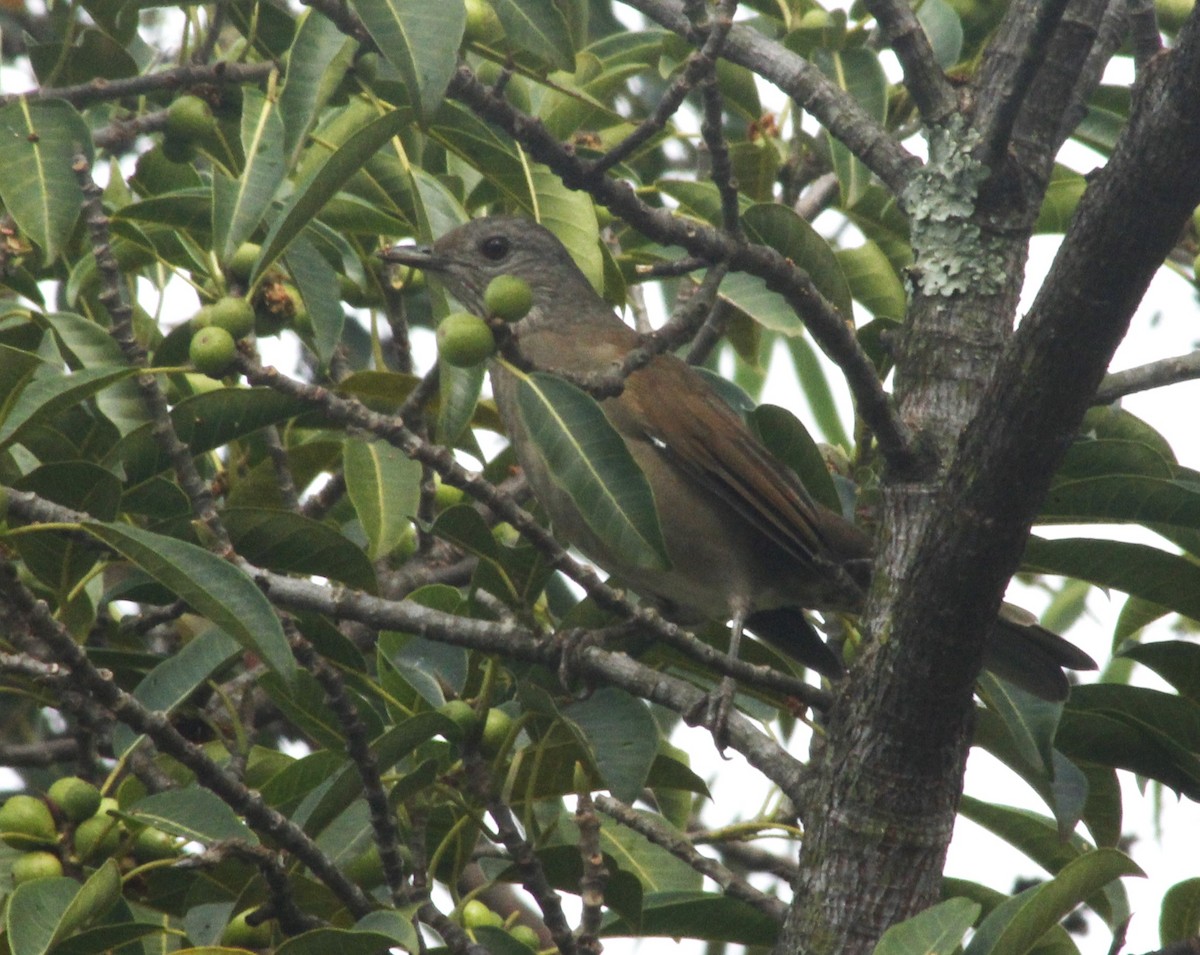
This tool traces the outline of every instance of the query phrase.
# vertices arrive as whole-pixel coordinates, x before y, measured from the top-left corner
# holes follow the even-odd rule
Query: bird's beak
[[[385,263],[405,265],[427,271],[440,271],[446,268],[445,258],[439,257],[430,246],[402,245],[395,245],[380,252],[379,256]]]

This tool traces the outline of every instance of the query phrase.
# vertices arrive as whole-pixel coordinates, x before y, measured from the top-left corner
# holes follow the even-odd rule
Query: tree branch
[[[775,85],[807,110],[838,140],[876,174],[894,194],[901,194],[913,169],[920,161],[907,151],[848,94],[832,83],[812,64],[749,27],[733,25],[722,51],[723,57],[756,73]],[[627,5],[641,12],[655,22],[700,46],[704,34],[689,21],[679,0],[623,0]]]
[[[1200,378],[1200,350],[1185,355],[1164,359],[1138,367],[1108,374],[1103,380],[1093,398],[1093,404],[1098,405],[1112,403],[1127,395]]]
[[[885,40],[895,53],[904,71],[904,83],[925,121],[931,125],[939,125],[959,109],[958,96],[937,63],[928,37],[910,5],[904,0],[867,0],[866,7],[882,28]]]

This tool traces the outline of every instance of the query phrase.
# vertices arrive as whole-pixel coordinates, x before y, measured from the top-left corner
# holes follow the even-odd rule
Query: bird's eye
[[[480,248],[485,257],[493,261],[499,261],[508,255],[510,248],[510,242],[505,236],[491,236],[482,242]]]

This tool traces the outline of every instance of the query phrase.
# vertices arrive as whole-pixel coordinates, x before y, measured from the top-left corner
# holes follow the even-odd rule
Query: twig
[[[580,926],[576,934],[580,950],[591,955],[599,955],[602,949],[599,939],[605,888],[610,874],[604,864],[600,843],[600,823],[595,811],[595,805],[590,792],[580,792],[577,797],[575,821],[580,833],[580,852],[583,870],[580,882],[580,894],[582,905]]]
[[[288,850],[337,896],[352,914],[360,918],[374,907],[370,901],[327,857],[302,829],[265,803],[262,797],[225,772],[200,748],[183,737],[163,712],[150,711],[94,666],[81,646],[59,621],[55,620],[44,602],[36,599],[19,580],[16,567],[9,561],[0,562],[0,604],[11,618],[8,632],[14,640],[27,643],[41,641],[56,660],[68,667],[74,684],[134,731],[148,736],[161,751],[169,755],[194,772],[199,783],[216,794],[254,827]]]
[[[785,903],[758,890],[737,874],[722,864],[699,853],[685,834],[673,829],[654,817],[636,812],[632,807],[608,795],[596,794],[596,807],[622,824],[646,837],[651,842],[663,848],[692,868],[716,882],[726,894],[744,901],[780,924],[788,911]]]
[[[506,849],[524,887],[532,896],[540,909],[545,924],[562,955],[576,955],[578,948],[562,908],[561,902],[532,846],[520,832],[511,809],[492,789],[489,764],[475,747],[467,747],[464,753],[464,763],[469,784],[495,823],[499,841]]]
[[[762,76],[800,104],[872,171],[896,196],[904,192],[910,172],[921,163],[899,143],[847,93],[832,83],[814,65],[752,28],[734,24],[723,47],[721,56]],[[698,47],[704,40],[704,28],[698,28],[687,19],[679,0],[625,0],[626,4],[641,12],[660,25],[684,37]]]
[[[1141,366],[1109,374],[1104,378],[1093,399],[1093,404],[1109,404],[1127,395],[1200,378],[1200,350],[1185,355],[1164,359]]]
[[[953,88],[937,63],[928,37],[909,3],[904,0],[867,0],[866,7],[880,25],[887,43],[895,53],[903,69],[905,85],[926,122],[932,125],[940,124],[958,109],[958,99]]]
[[[65,100],[78,107],[84,107],[93,103],[133,97],[163,90],[176,90],[203,84],[222,84],[233,85],[265,79],[278,65],[273,63],[237,63],[222,62],[214,64],[193,64],[124,79],[95,79],[83,84],[65,87],[42,87],[25,93],[0,96],[0,108],[20,99],[33,100]]]
[[[82,214],[87,226],[101,285],[98,297],[111,316],[110,334],[130,366],[139,370],[135,380],[144,405],[152,421],[152,434],[170,461],[180,486],[191,503],[192,509],[212,536],[216,549],[227,554],[232,552],[232,544],[217,512],[211,491],[197,470],[189,448],[179,438],[170,415],[169,405],[156,376],[146,372],[147,358],[145,350],[136,337],[133,326],[133,313],[121,269],[111,245],[108,218],[102,206],[102,192],[92,178],[90,164],[85,156],[79,155],[74,159],[73,167],[84,196]]]

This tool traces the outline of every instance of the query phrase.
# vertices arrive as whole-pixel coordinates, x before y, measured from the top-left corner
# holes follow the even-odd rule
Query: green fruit
[[[69,821],[78,823],[94,815],[100,807],[102,797],[100,792],[95,786],[80,778],[72,776],[58,779],[50,787],[47,794],[50,800],[62,810],[63,814]]]
[[[13,795],[0,808],[0,839],[12,847],[20,849],[30,849],[53,844],[57,841],[57,832],[52,814],[44,801],[29,795]]]
[[[354,73],[366,83],[370,84],[378,80],[381,61],[380,54],[371,51],[364,53],[354,61]]]
[[[74,834],[74,844],[75,852],[80,861],[98,862],[113,855],[120,845],[122,832],[119,820],[108,815],[96,815],[80,823]]]
[[[484,296],[484,303],[490,313],[507,322],[515,322],[527,315],[532,306],[532,292],[527,282],[518,276],[510,275],[499,275],[487,285]]]
[[[467,16],[464,37],[466,41],[486,44],[495,42],[502,38],[505,32],[492,5],[486,0],[466,0],[466,8]]]
[[[180,851],[179,842],[175,837],[161,830],[148,827],[136,834],[133,846],[133,855],[139,862],[147,862],[177,857]]]
[[[466,495],[462,489],[444,483],[438,480],[436,485],[434,501],[435,509],[441,511],[464,502]]]
[[[211,306],[211,325],[224,329],[235,339],[243,338],[250,334],[254,327],[255,317],[254,310],[248,301],[241,297],[225,296]]]
[[[502,927],[504,923],[502,918],[483,903],[477,899],[471,899],[462,907],[462,919],[464,926],[468,928],[495,927]]]
[[[271,941],[271,930],[269,922],[263,922],[253,926],[247,923],[246,918],[254,909],[248,909],[235,916],[224,929],[220,938],[221,944],[229,947],[262,948],[268,946]]]
[[[197,152],[192,140],[166,134],[162,143],[162,154],[171,164],[187,164],[196,158]]]
[[[480,742],[480,750],[487,755],[495,755],[504,744],[509,734],[513,724],[512,718],[501,710],[494,708],[488,710],[483,729]]]
[[[241,244],[230,259],[226,269],[230,276],[242,282],[248,281],[251,275],[253,267],[261,252],[261,244],[246,242]]]
[[[469,704],[462,700],[450,700],[438,708],[438,712],[447,717],[458,726],[464,735],[471,733],[478,723],[476,711]]]
[[[237,353],[236,342],[231,334],[223,328],[210,325],[202,328],[194,335],[189,346],[189,358],[197,370],[213,378],[220,378],[231,368]]]
[[[9,493],[7,488],[1,485],[0,486],[0,520],[3,520],[7,515],[10,503]]]
[[[479,364],[495,352],[495,342],[491,330],[482,319],[464,312],[454,312],[444,318],[437,328],[436,337],[439,354],[446,363],[458,367],[467,367]]]
[[[43,851],[24,853],[12,863],[11,872],[14,885],[20,884],[42,878],[58,877],[63,875],[63,868],[61,862],[57,856],[51,853]]]
[[[190,94],[181,96],[173,101],[167,111],[165,128],[168,136],[185,141],[194,141],[210,135],[217,125],[209,104],[199,97]]]
[[[1198,254],[1194,260],[1193,266],[1195,278],[1200,282],[1200,254]]]
[[[373,846],[355,858],[346,866],[344,871],[347,878],[362,888],[370,889],[382,884],[385,878],[381,860],[377,846]]]
[[[540,947],[541,941],[539,935],[532,927],[522,924],[516,924],[509,929],[509,933],[515,940],[520,942],[536,952]]]

